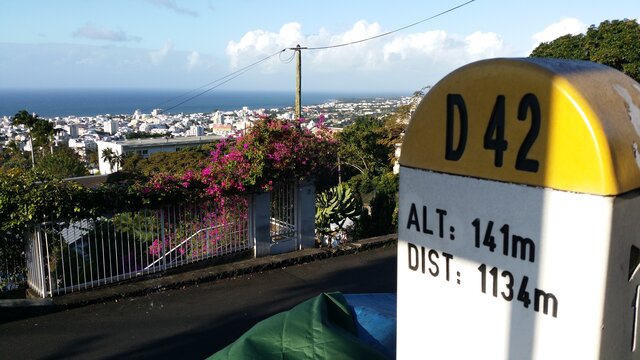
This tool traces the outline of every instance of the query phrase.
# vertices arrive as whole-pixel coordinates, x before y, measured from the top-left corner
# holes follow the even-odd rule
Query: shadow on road
[[[138,359],[163,358],[200,359],[216,352],[236,339],[259,321],[290,308],[323,292],[339,291],[345,293],[381,293],[396,292],[396,250],[395,246],[324,260],[187,287],[183,289],[155,293],[140,297],[93,305],[16,321],[0,325],[0,358],[109,358],[134,358]]]
[[[207,324],[194,329],[159,340],[148,342],[133,349],[116,354],[110,358],[132,357],[142,359],[163,357],[196,358],[200,359],[216,352],[232,342],[258,322],[279,312],[287,310],[300,303],[323,292],[338,291],[345,293],[371,293],[396,292],[396,263],[395,258],[389,259],[381,259],[373,261],[369,264],[346,272],[336,271],[317,278],[312,278],[296,285],[283,287],[275,286],[272,291],[257,293],[250,303],[237,311],[228,313],[218,317],[209,319]],[[295,275],[297,266],[288,270]]]

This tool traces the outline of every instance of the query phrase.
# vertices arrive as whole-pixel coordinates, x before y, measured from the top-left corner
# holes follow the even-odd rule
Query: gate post
[[[270,222],[271,210],[270,203],[271,193],[256,193],[251,196],[251,201],[249,215],[249,225],[250,237],[253,244],[254,252],[254,257],[260,257],[270,255],[271,240],[270,235]]]
[[[310,248],[315,247],[315,214],[316,210],[315,203],[315,186],[312,180],[299,183],[298,185],[296,201],[296,214],[295,218],[297,222],[296,227],[298,239],[299,249]]]

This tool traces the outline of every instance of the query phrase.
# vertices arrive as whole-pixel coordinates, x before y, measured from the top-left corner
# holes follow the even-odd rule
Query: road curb
[[[358,241],[332,248],[321,248],[305,249],[294,252],[257,258],[246,259],[207,267],[184,272],[169,272],[157,274],[152,277],[100,288],[47,298],[0,300],[0,323],[62,310],[145,295],[166,290],[183,288],[200,284],[224,279],[312,262],[339,256],[351,255],[363,251],[397,245],[397,234],[391,234]]]

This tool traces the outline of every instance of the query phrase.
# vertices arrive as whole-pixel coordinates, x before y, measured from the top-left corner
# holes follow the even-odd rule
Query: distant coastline
[[[167,109],[202,91],[194,91],[188,94],[186,90],[160,90],[74,89],[0,89],[0,117],[13,115],[18,111],[24,109],[36,113],[42,117],[83,116],[131,114],[138,110],[149,114],[154,108]],[[217,110],[226,111],[240,109],[245,106],[251,109],[269,108],[283,108],[293,106],[295,93],[283,91],[221,91],[213,90],[169,111],[171,113],[209,113]],[[315,92],[309,91],[302,94],[303,105],[316,105],[334,100],[341,101],[351,101],[359,99],[386,98],[398,98],[412,94],[388,93],[377,93]]]

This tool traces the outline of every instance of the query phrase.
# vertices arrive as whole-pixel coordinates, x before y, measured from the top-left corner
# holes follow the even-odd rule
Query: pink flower
[[[155,239],[152,243],[152,244],[149,248],[149,253],[153,256],[157,257],[160,255],[161,251],[161,245],[158,239]]]

